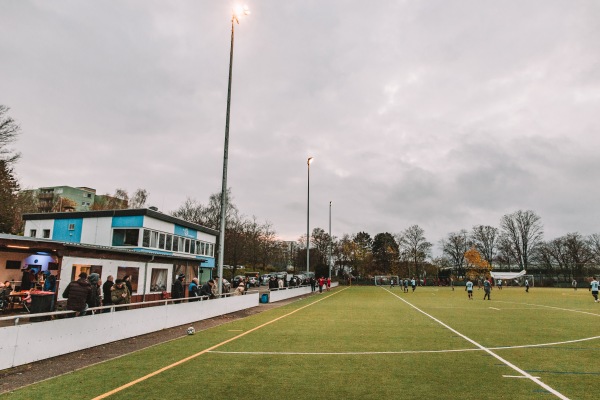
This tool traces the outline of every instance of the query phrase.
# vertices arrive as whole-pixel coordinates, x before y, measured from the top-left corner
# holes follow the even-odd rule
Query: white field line
[[[442,353],[480,351],[485,350],[481,348],[466,348],[464,349],[453,349],[431,350],[403,350],[399,351],[371,352],[272,352],[250,351],[221,351],[217,350],[211,351],[209,353],[228,354],[264,355],[379,355],[408,354]],[[600,336],[595,336],[591,337],[566,341],[524,345],[508,346],[489,347],[488,350],[508,350],[522,348],[528,348],[545,347],[568,344],[600,339]]]
[[[571,312],[584,314],[593,316],[600,317],[600,314],[595,313],[586,311],[577,310],[558,307],[552,306],[543,305],[526,303],[521,303],[502,301],[496,301],[499,302],[509,304],[527,305],[528,306],[547,308],[552,309]]]
[[[499,311],[501,310],[498,308],[492,307],[488,307],[491,309]]]
[[[484,351],[498,360],[532,381],[536,384],[553,394],[557,397],[564,400],[568,400],[568,398],[559,392],[543,382],[537,377],[535,377],[506,360],[482,345],[459,332],[448,325],[427,313],[397,295],[386,289],[384,289],[417,311],[428,317],[472,344]]]
[[[155,376],[163,372],[173,368],[209,352],[221,346],[236,340],[253,332],[280,320],[306,308],[318,303],[336,294],[338,294],[347,289],[346,287],[344,289],[336,291],[320,299],[301,307],[281,316],[248,330],[232,338],[226,340],[194,354],[157,370],[107,392],[96,397],[93,400],[103,399]]]

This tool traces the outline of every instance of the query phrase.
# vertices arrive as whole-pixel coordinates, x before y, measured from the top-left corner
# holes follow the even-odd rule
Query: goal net
[[[399,277],[397,276],[389,276],[391,275],[383,276],[379,275],[374,277],[374,284],[377,286],[388,286],[392,285],[392,281],[394,286],[398,286],[399,282]]]
[[[522,275],[514,280],[514,283],[518,284],[520,286],[525,286],[527,280],[527,282],[530,287],[534,287],[534,276],[532,275]]]

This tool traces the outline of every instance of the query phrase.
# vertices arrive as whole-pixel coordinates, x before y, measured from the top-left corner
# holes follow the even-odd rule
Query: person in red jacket
[[[328,291],[330,291],[331,283],[331,278],[328,277],[326,282],[327,290]]]
[[[318,279],[319,293],[322,293],[323,289],[323,287],[325,284],[325,280],[323,276],[322,277]]]

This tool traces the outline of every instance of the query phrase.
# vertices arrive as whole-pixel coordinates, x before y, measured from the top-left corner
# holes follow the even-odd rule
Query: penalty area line
[[[329,295],[290,312],[240,334],[234,337],[212,346],[194,354],[183,359],[154,371],[119,387],[93,398],[93,400],[97,400],[104,399],[123,390],[133,386],[155,376],[209,352],[249,334],[262,328],[278,321],[306,308],[318,303],[347,289],[345,288]]]
[[[464,339],[487,353],[525,377],[562,400],[568,400],[570,399],[543,382],[537,377],[535,377],[498,355],[489,349],[463,334],[436,318],[429,314],[385,288],[382,288],[417,311],[435,321],[447,329],[458,335]]]

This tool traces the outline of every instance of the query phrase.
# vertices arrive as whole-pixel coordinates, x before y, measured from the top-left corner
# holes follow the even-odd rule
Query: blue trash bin
[[[268,303],[269,301],[269,294],[267,293],[263,293],[265,294],[262,294],[260,299],[260,303]]]

